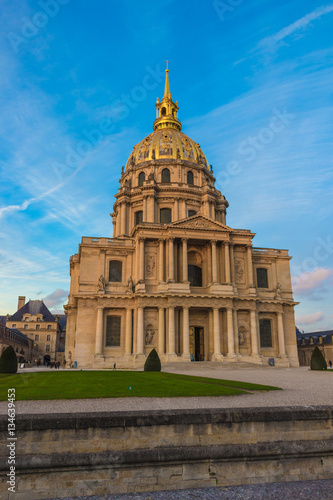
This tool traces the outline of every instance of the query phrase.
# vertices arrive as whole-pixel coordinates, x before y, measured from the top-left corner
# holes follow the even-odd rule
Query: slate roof
[[[6,316],[0,316],[0,324],[4,325],[5,327],[6,323]]]
[[[332,343],[333,339],[333,330],[321,331],[320,331],[305,333],[300,332],[296,327],[297,344],[299,345],[310,345],[310,339],[312,338],[313,339],[313,343],[311,343],[311,345],[319,344],[319,337],[322,337],[322,344],[328,344]],[[302,344],[302,339],[305,339],[305,344],[303,342]]]
[[[52,322],[56,321],[55,317],[51,313],[42,300],[30,300],[13,315],[8,319],[11,321],[22,321],[24,314],[30,313],[32,315],[42,314],[43,318],[43,321]]]
[[[60,314],[62,315],[58,315],[59,320],[59,324],[61,331],[66,331],[67,316],[64,314]]]

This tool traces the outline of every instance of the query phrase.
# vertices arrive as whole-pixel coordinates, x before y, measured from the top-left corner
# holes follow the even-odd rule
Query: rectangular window
[[[28,325],[26,323],[24,326],[24,329],[28,329]]]
[[[46,345],[46,352],[50,352],[50,345]]]
[[[268,288],[268,280],[267,269],[265,268],[257,268],[256,272],[257,274],[257,287],[260,288]]]
[[[39,335],[35,335],[35,341],[39,341]]]
[[[122,262],[120,261],[110,261],[109,266],[109,282],[122,282]]]
[[[12,324],[12,328],[16,328],[16,324]]]
[[[172,213],[171,209],[167,208],[164,208],[160,210],[160,222],[164,224],[170,223],[172,218]]]
[[[120,341],[121,321],[121,317],[119,316],[107,316],[106,337],[106,347],[120,347]]]
[[[50,341],[51,339],[51,335],[47,335],[47,339],[45,340]]]
[[[47,328],[49,330],[51,330],[52,326],[50,325],[48,325]]]
[[[36,330],[39,330],[40,329],[40,325],[36,325]]]
[[[259,321],[260,333],[260,344],[262,348],[268,348],[272,347],[272,341],[271,324],[271,320],[267,319],[260,319]]]

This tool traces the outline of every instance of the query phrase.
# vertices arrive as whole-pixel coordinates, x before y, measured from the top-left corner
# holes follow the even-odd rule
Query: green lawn
[[[247,394],[251,391],[257,391],[280,390],[275,387],[232,381],[190,376],[171,374],[159,372],[115,371],[66,371],[54,372],[30,373],[8,375],[0,374],[0,401],[7,400],[8,388],[15,388],[16,400],[30,400],[63,399],[135,397],[175,397],[198,396],[226,396]]]

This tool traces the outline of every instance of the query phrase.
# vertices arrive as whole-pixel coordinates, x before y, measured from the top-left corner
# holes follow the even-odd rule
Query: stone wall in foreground
[[[232,409],[152,411],[45,415],[17,415],[16,471],[17,480],[16,493],[8,493],[7,488],[8,459],[7,436],[7,417],[0,416],[1,444],[0,449],[0,497],[4,499],[31,500],[70,496],[106,494],[200,487],[333,478],[333,428],[332,423],[333,407],[309,407],[301,408],[263,408]]]

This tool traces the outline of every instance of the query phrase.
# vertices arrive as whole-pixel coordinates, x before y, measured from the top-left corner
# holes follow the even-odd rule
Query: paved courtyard
[[[30,413],[55,413],[101,411],[135,411],[151,409],[159,410],[164,409],[231,408],[253,407],[298,406],[325,406],[333,404],[333,369],[325,372],[310,371],[307,367],[289,368],[260,367],[252,365],[240,366],[236,364],[204,363],[170,363],[163,366],[163,371],[173,373],[188,374],[223,379],[234,380],[264,384],[280,387],[284,391],[275,391],[230,397],[178,398],[134,398],[100,399],[45,401],[17,401],[17,414]],[[7,414],[7,402],[0,402],[0,414]],[[42,371],[46,368],[40,368],[33,371]]]

